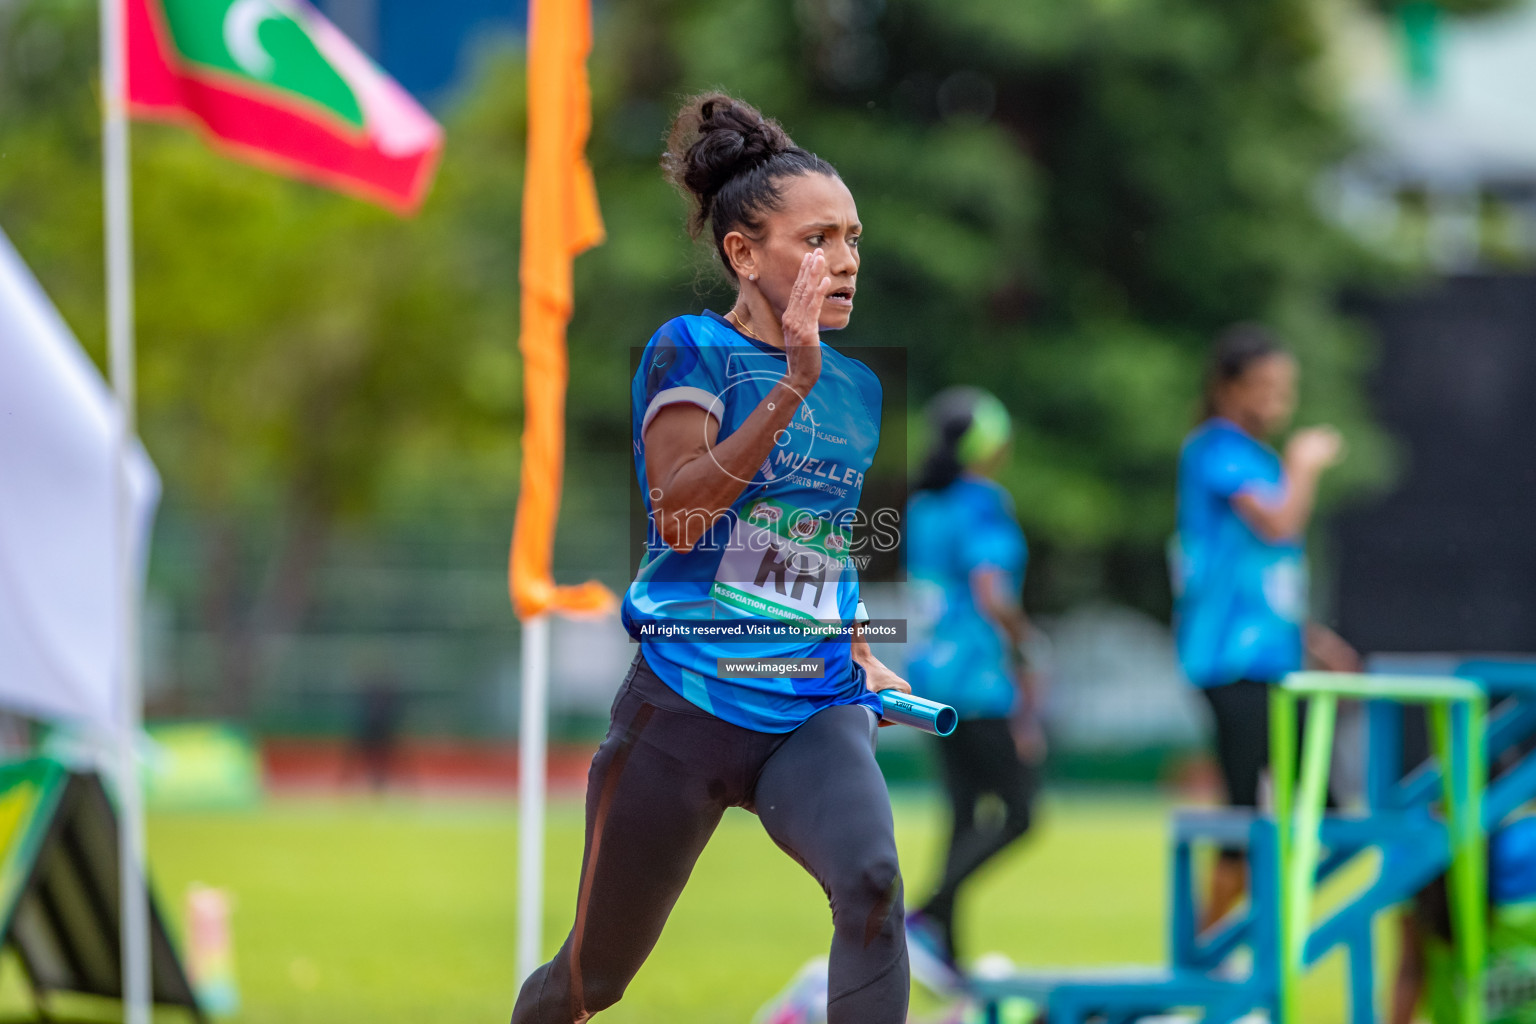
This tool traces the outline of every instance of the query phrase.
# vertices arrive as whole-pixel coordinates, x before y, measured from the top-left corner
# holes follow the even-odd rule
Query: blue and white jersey
[[[907,676],[916,694],[953,706],[963,719],[1008,717],[1018,698],[1003,634],[975,603],[971,574],[984,569],[1000,570],[1005,576],[1007,589],[1016,594],[1022,587],[1027,558],[1026,539],[1016,520],[1012,498],[997,483],[966,474],[941,491],[921,491],[909,501],[907,554],[910,657]]]
[[[879,712],[879,699],[865,688],[864,672],[852,659],[847,638],[779,637],[755,641],[664,638],[660,632],[670,625],[696,623],[852,623],[858,602],[858,576],[850,557],[857,542],[853,528],[864,480],[878,448],[882,392],[878,378],[862,363],[823,344],[821,377],[801,402],[793,420],[730,509],[687,553],[669,549],[656,525],[645,463],[644,432],[666,405],[683,402],[708,410],[719,422],[717,444],[738,430],[787,371],[785,352],[736,332],[721,316],[709,312],[664,323],[646,346],[632,388],[632,431],[636,472],[648,519],[647,555],[623,602],[623,619],[651,668],[671,688],[699,708],[744,728],[771,733],[789,732],[824,707],[862,702]],[[720,659],[825,658],[822,678],[720,678]]]
[[[1181,452],[1178,479],[1178,534],[1170,559],[1175,591],[1176,643],[1183,668],[1190,681],[1203,688],[1245,679],[1271,683],[1302,667],[1302,630],[1307,615],[1308,583],[1301,537],[1275,543],[1260,537],[1232,506],[1234,496],[1247,492],[1269,501],[1279,501],[1286,487],[1283,465],[1276,452],[1226,419],[1212,417],[1188,436]]]

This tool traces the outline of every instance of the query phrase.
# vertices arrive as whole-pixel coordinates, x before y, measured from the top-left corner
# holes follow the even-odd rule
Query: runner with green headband
[[[1028,550],[1008,493],[991,479],[1006,460],[1013,427],[1007,410],[997,398],[977,388],[953,388],[938,395],[927,409],[934,441],[909,506],[908,537],[910,680],[914,693],[953,705],[962,718],[953,735],[937,741],[952,813],[952,830],[942,878],[931,898],[907,918],[907,933],[914,975],[940,991],[957,987],[963,979],[956,954],[955,907],[961,887],[981,866],[1025,833],[1030,823],[1044,741],[1037,716],[1037,684],[1021,653],[1031,628],[1019,602]],[[998,797],[1005,811],[1001,823],[978,820],[978,802],[988,795]]]

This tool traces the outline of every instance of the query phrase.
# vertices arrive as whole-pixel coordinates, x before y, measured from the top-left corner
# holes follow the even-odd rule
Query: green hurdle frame
[[[1278,995],[1280,1024],[1299,1024],[1299,983],[1304,971],[1338,703],[1338,699],[1385,700],[1426,705],[1431,728],[1432,749],[1443,771],[1442,803],[1451,852],[1448,891],[1459,968],[1461,1024],[1482,1024],[1487,902],[1486,831],[1483,820],[1487,695],[1477,683],[1457,677],[1372,675],[1298,671],[1271,688],[1271,763],[1276,815],[1280,903]],[[1298,783],[1298,707],[1301,700],[1309,701]]]

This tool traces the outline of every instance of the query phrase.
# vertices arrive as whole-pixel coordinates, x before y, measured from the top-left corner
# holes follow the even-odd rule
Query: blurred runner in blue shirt
[[[1011,436],[1009,413],[994,396],[974,388],[954,388],[937,395],[928,409],[933,445],[909,505],[907,545],[910,661],[909,678],[915,693],[954,706],[962,718],[954,733],[937,741],[952,813],[952,831],[942,879],[933,895],[907,919],[914,972],[936,989],[959,983],[955,937],[955,906],[961,885],[981,866],[1028,830],[1044,743],[1036,713],[1035,678],[1024,665],[1021,650],[1030,628],[1019,601],[1028,552],[1009,494],[990,478],[1005,462]],[[1005,811],[1001,822],[978,821],[977,803],[988,794],[999,798]]]
[[[1288,425],[1296,403],[1297,363],[1265,328],[1240,324],[1218,338],[1207,374],[1204,420],[1184,442],[1178,470],[1178,533],[1171,553],[1178,655],[1186,675],[1203,693],[1212,710],[1218,760],[1231,806],[1256,807],[1260,777],[1268,762],[1268,686],[1301,667],[1308,651],[1322,667],[1344,671],[1358,670],[1358,656],[1327,628],[1307,622],[1308,594],[1303,534],[1312,515],[1319,476],[1343,456],[1342,439],[1332,427],[1303,428],[1292,436],[1282,456],[1265,441]],[[1224,850],[1215,872],[1207,921],[1221,918],[1247,887],[1242,850]]]

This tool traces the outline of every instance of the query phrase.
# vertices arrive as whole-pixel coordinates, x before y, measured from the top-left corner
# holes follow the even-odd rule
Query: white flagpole
[[[518,923],[516,963],[519,986],[543,963],[542,946],[546,786],[547,704],[550,636],[550,613],[543,613],[526,620],[521,627],[521,693],[519,759],[519,790]]]
[[[100,0],[101,61],[107,294],[110,377],[120,410],[114,493],[118,559],[119,653],[119,723],[116,758],[120,815],[121,962],[125,1024],[150,1024],[152,996],[148,910],[144,868],[145,828],[134,746],[142,726],[142,695],[139,674],[139,574],[133,558],[135,527],[127,461],[136,429],[132,240],[127,116],[126,35],[122,0]]]

